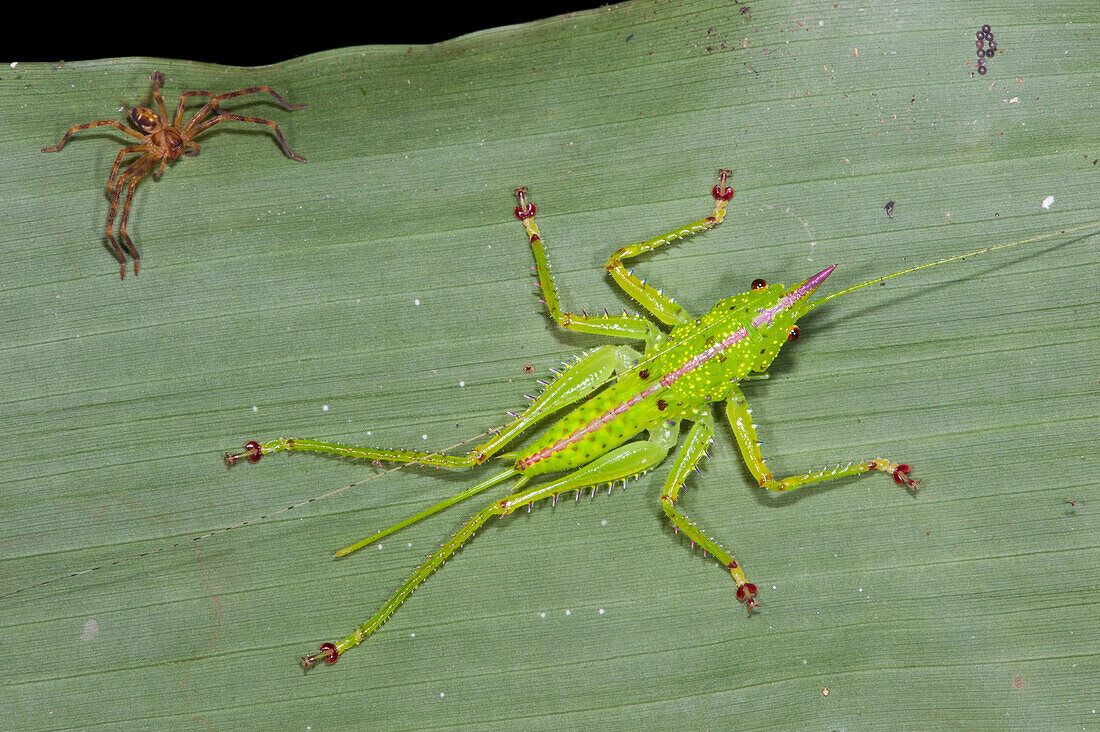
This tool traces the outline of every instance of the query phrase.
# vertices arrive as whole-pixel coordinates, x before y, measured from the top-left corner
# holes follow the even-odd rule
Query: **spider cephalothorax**
[[[70,128],[56,146],[43,148],[43,152],[58,152],[75,132],[102,126],[112,126],[131,136],[141,140],[142,144],[126,147],[119,151],[108,180],[107,192],[111,202],[107,222],[107,236],[114,253],[120,264],[120,275],[125,277],[127,253],[133,260],[135,275],[139,268],[140,256],[127,232],[127,223],[136,184],[155,167],[154,179],[159,179],[169,161],[174,161],[184,154],[191,156],[198,154],[200,147],[193,139],[222,121],[237,121],[264,124],[273,129],[285,154],[292,159],[305,161],[290,150],[277,124],[267,119],[224,113],[218,102],[251,93],[268,92],[289,111],[302,109],[306,105],[291,105],[269,86],[258,86],[220,94],[199,90],[185,92],[180,95],[175,116],[170,125],[160,90],[165,78],[161,72],[154,72],[153,98],[157,109],[138,105],[130,110],[129,119],[135,129],[131,129],[116,120],[104,120],[76,125]],[[188,97],[209,97],[209,101],[184,124],[184,111]],[[114,236],[113,227],[124,187],[126,191],[118,239]],[[142,154],[119,174],[124,156],[138,153]],[[215,117],[206,119],[214,111]]]

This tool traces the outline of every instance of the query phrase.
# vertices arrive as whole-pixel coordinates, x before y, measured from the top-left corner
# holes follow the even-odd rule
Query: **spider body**
[[[117,156],[108,179],[107,194],[111,202],[107,220],[107,237],[120,268],[120,276],[125,278],[127,255],[133,260],[134,274],[138,274],[140,256],[127,232],[127,224],[136,184],[155,168],[154,179],[159,179],[167,164],[183,155],[193,156],[199,154],[200,146],[193,140],[215,125],[225,121],[235,121],[261,124],[272,127],[285,154],[296,161],[305,161],[290,150],[277,124],[271,120],[222,112],[219,102],[250,93],[268,92],[288,111],[300,110],[306,105],[291,105],[269,86],[258,86],[220,94],[201,90],[187,91],[180,95],[174,117],[169,119],[160,90],[165,78],[161,72],[153,72],[153,98],[157,108],[138,106],[131,108],[128,114],[132,129],[115,120],[103,120],[71,126],[56,146],[43,148],[42,152],[56,152],[62,149],[72,134],[87,129],[110,126],[140,140],[141,144],[122,148]],[[185,123],[183,119],[187,100],[193,96],[208,97],[209,101]],[[121,202],[122,211],[118,239],[114,233],[114,222]],[[141,153],[138,157],[119,173],[125,156]]]
[[[130,110],[130,119],[136,127],[147,133],[147,142],[151,150],[155,150],[172,160],[176,159],[184,152],[185,140],[183,133],[176,127],[166,124],[155,110],[145,107],[136,107]],[[197,154],[197,145],[196,150],[193,154]]]

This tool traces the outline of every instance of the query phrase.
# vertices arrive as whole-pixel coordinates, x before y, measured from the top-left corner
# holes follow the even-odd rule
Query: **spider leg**
[[[133,184],[147,173],[149,168],[157,159],[156,153],[148,152],[131,164],[115,181],[106,227],[108,239],[120,264],[120,277],[124,279],[126,267],[126,258],[124,253],[113,233],[114,220],[118,210],[122,189],[129,179],[134,178]],[[135,261],[135,274],[137,270],[136,263],[139,256],[128,236],[124,236],[123,241],[127,251]],[[130,194],[126,203],[123,217],[124,221],[128,216],[133,189],[131,184]]]
[[[152,94],[159,111],[162,121],[167,121],[167,114],[162,95],[160,91],[160,85],[164,83],[164,77],[163,73],[156,71],[153,76],[153,89]]]
[[[168,161],[168,157],[166,156],[162,158],[161,163],[158,170],[154,175],[154,180],[159,180],[164,171]]]
[[[127,232],[128,217],[130,213],[132,200],[135,192],[136,186],[139,181],[149,170],[146,170],[140,174],[131,177],[120,224],[120,235],[124,246],[130,254],[133,260],[133,267],[135,276],[139,273],[140,256]],[[162,171],[167,158],[163,158],[161,166]]]
[[[64,135],[58,144],[54,146],[43,148],[41,152],[55,152],[61,150],[72,134],[83,130],[105,126],[112,126],[131,136],[144,141],[146,136],[130,128],[115,120],[102,120],[72,126]]]
[[[247,94],[261,92],[269,92],[287,111],[294,111],[302,109],[307,105],[292,105],[269,86],[263,85],[211,96],[211,100],[191,118],[183,129],[185,131],[190,129],[204,118],[210,111],[218,109],[219,102]],[[201,95],[210,94],[208,92],[190,92],[186,94]]]
[[[183,121],[184,109],[187,101],[190,97],[197,96],[209,97],[216,100],[217,95],[210,91],[198,90],[183,92],[179,98],[176,112],[173,124],[177,129],[181,128]],[[215,103],[212,109],[218,110],[217,104]],[[196,122],[192,118],[191,123]]]
[[[120,150],[113,166],[108,181],[107,190],[108,194],[112,194],[114,179],[117,174],[124,156],[131,153],[148,150],[148,145],[140,145],[138,146],[126,147]]]
[[[195,156],[199,154],[201,150],[201,146],[196,143],[192,141],[188,141],[183,144],[185,148],[189,147],[193,147],[194,149],[190,151],[185,152],[184,154],[190,156]]]
[[[113,235],[113,222],[116,215],[122,188],[125,182],[153,153],[147,153],[131,163],[113,182],[109,182],[109,186],[107,192],[111,199],[111,206],[109,210],[106,229],[108,239],[120,264],[122,277],[124,277],[126,260],[123,252]]]
[[[223,121],[238,121],[263,124],[273,128],[284,151],[287,156],[298,161],[305,162],[305,159],[290,150],[277,124],[273,121],[261,118],[244,116],[233,114],[225,113],[211,119],[203,123],[189,133],[189,137],[194,138],[211,127]]]

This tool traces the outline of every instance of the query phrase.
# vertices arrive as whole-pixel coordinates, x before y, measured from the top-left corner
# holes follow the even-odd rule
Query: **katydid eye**
[[[756,290],[763,289],[767,287],[767,281],[761,278],[757,278],[752,281],[751,285],[751,289]]]
[[[796,325],[791,327],[788,331],[787,338],[788,341],[793,341],[797,340],[800,336],[800,328]]]

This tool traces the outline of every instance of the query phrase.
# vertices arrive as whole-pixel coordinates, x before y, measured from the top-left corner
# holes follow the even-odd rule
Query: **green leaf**
[[[0,689],[6,727],[38,729],[789,728],[1074,728],[1095,725],[1098,540],[1095,512],[1098,415],[1097,237],[1078,233],[914,274],[834,301],[802,321],[802,340],[785,348],[766,381],[745,386],[777,475],[878,455],[912,464],[922,490],[915,499],[881,475],[773,497],[755,488],[726,428],[682,506],[735,553],[760,590],[761,612],[747,618],[727,574],[673,533],[657,501],[667,466],[612,494],[549,505],[492,524],[421,588],[373,639],[305,676],[294,661],[366,620],[418,563],[488,498],[479,497],[339,562],[330,553],[470,485],[488,473],[405,469],[261,521],[257,518],[381,472],[371,466],[296,454],[226,470],[220,456],[249,440],[295,436],[440,449],[501,424],[553,365],[600,341],[553,327],[531,284],[531,255],[513,211],[512,187],[529,186],[566,308],[630,307],[602,270],[613,249],[707,214],[716,169],[729,166],[737,193],[719,229],[638,263],[638,269],[697,313],[757,278],[790,283],[837,262],[825,292],[920,263],[1100,219],[1095,100],[1100,56],[1092,3],[1010,4],[976,17],[961,3],[725,3],[632,3],[469,36],[436,46],[347,48],[251,70],[148,58],[14,66],[1,74],[0,425],[4,592],[99,567],[0,599],[4,647],[11,666]],[[130,223],[143,269],[121,281],[103,241],[106,178],[124,136],[112,130],[81,133],[59,153],[42,154],[72,123],[115,118],[148,96],[152,71],[164,71],[169,107],[181,91],[269,85],[308,109],[291,114],[260,94],[224,106],[277,121],[305,165],[286,159],[267,128],[224,124],[200,138],[203,151],[139,186]],[[974,31],[990,22],[1002,51],[975,76]]]

